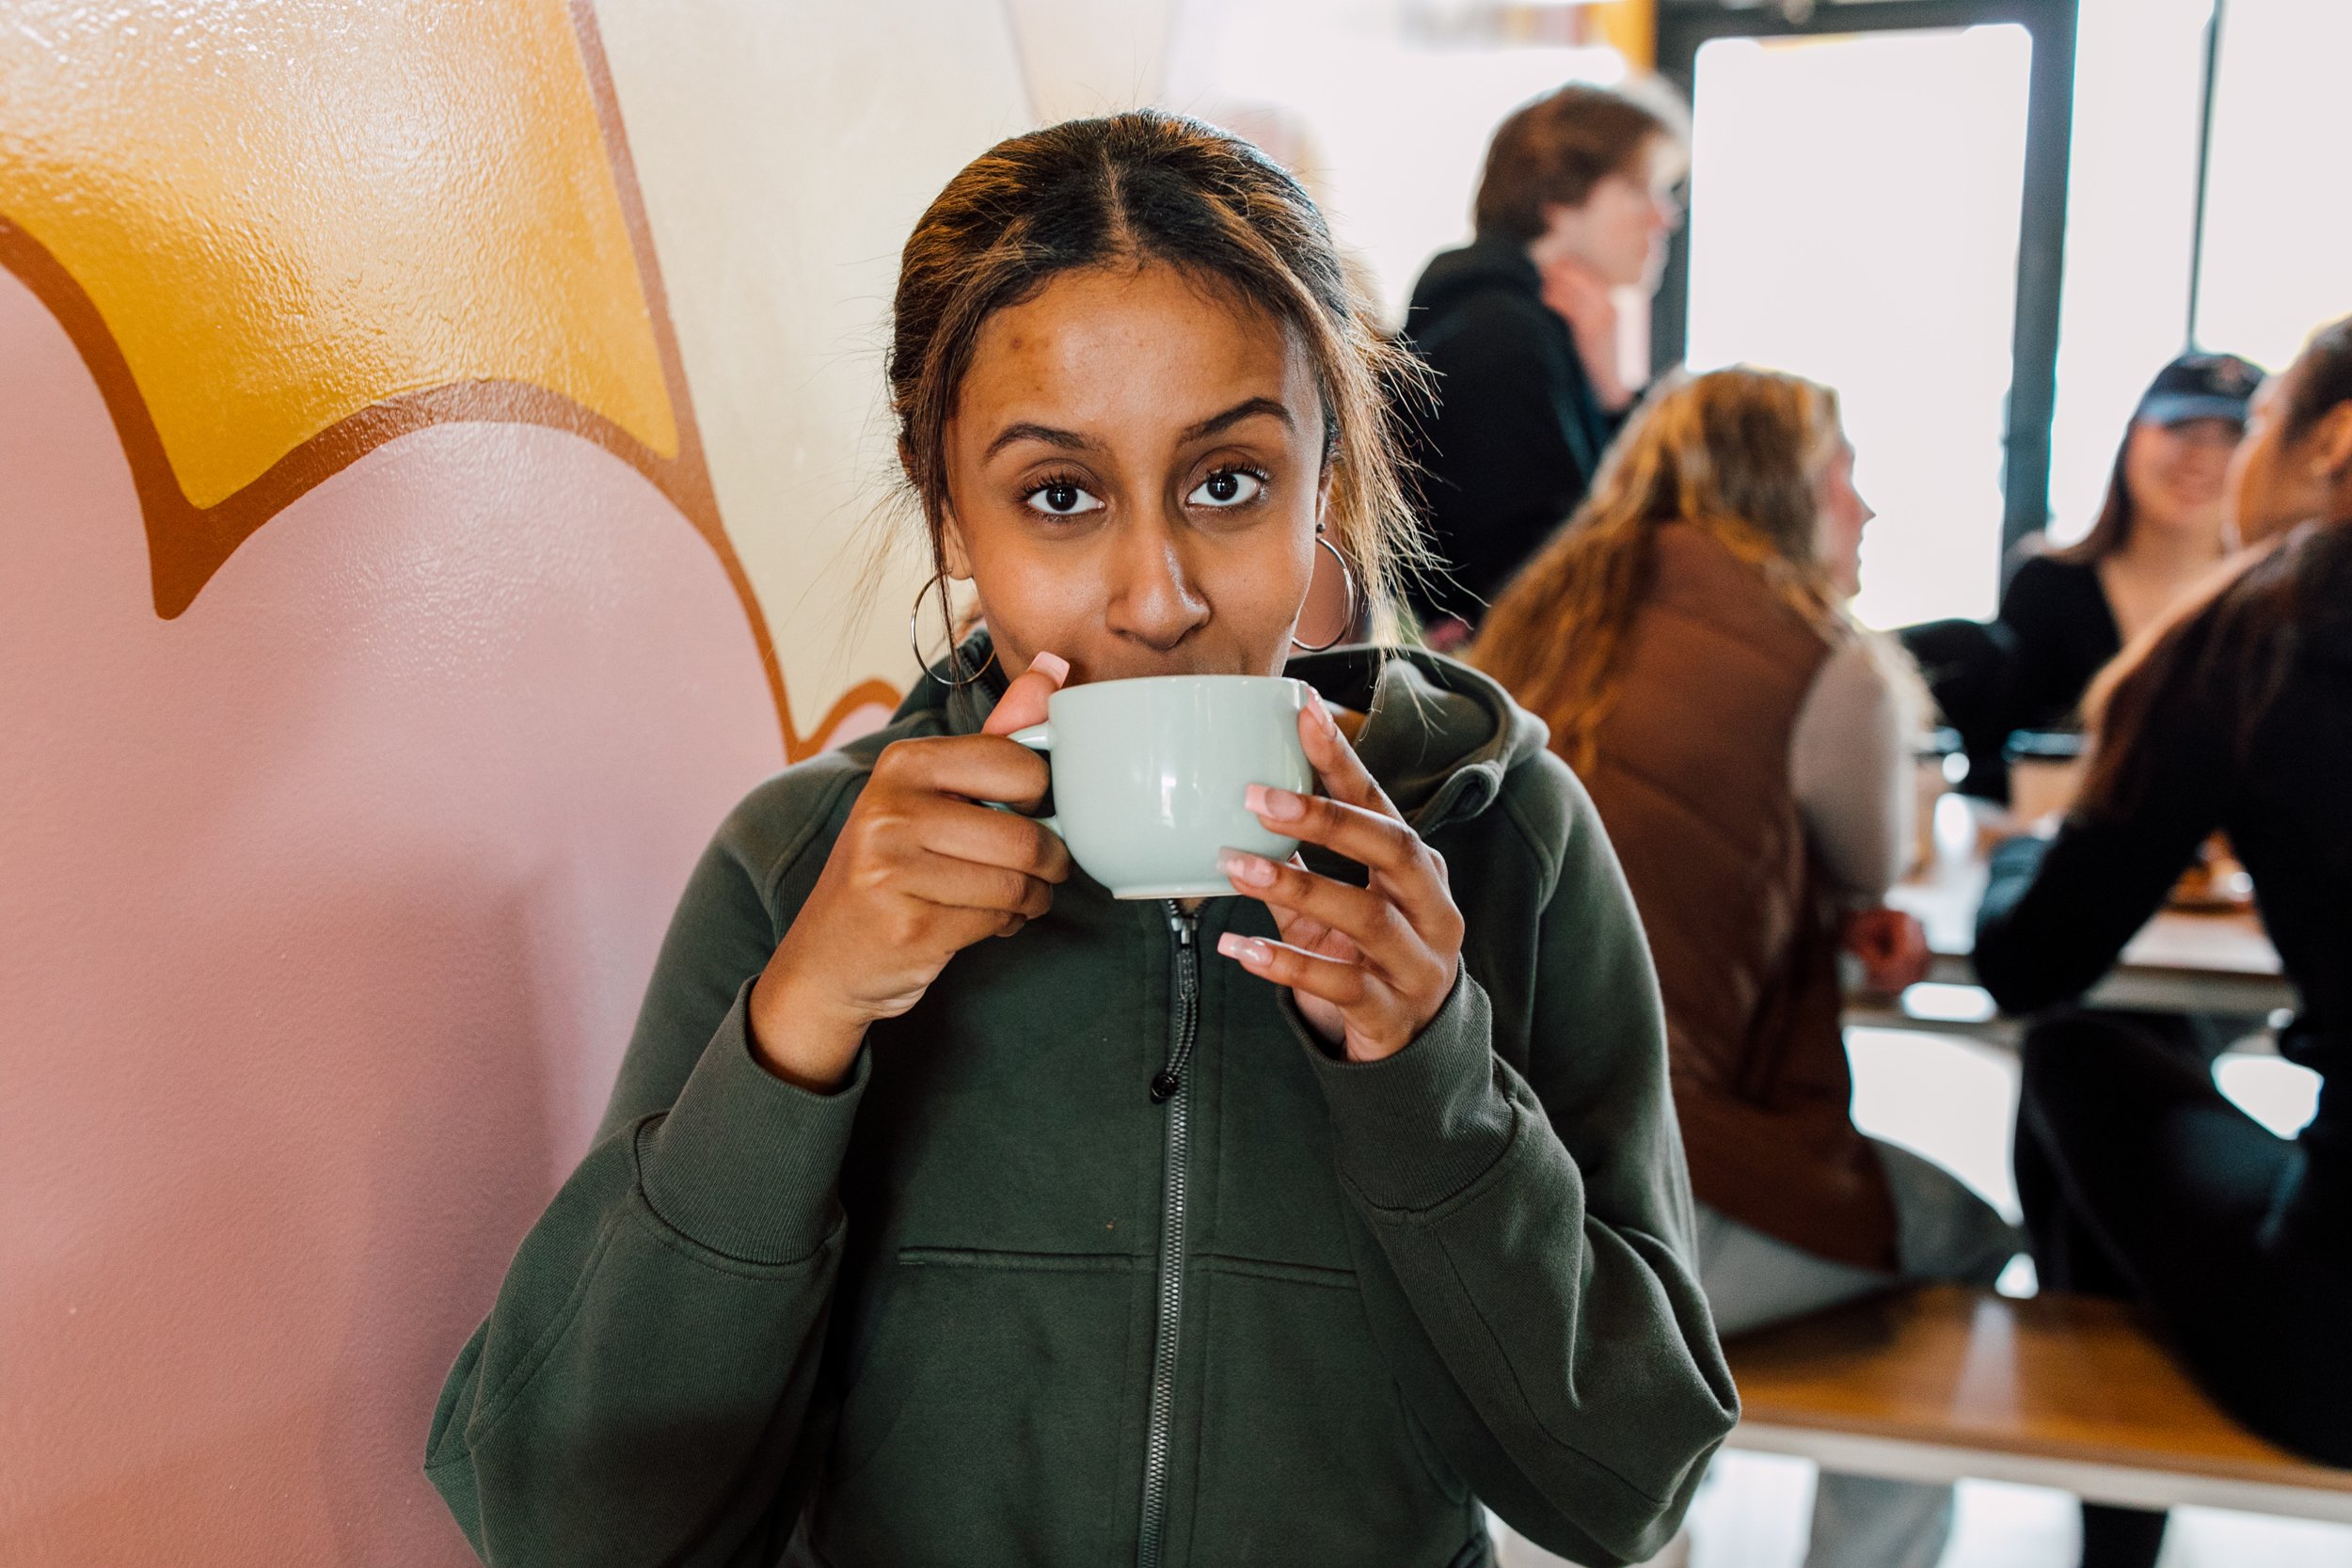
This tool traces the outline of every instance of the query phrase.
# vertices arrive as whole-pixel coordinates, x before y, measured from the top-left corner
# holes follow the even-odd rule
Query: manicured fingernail
[[[1261,887],[1271,884],[1275,880],[1276,869],[1271,863],[1261,857],[1242,851],[1228,849],[1220,852],[1219,869],[1234,881]]]
[[[1246,806],[1256,815],[1279,821],[1292,820],[1303,815],[1304,805],[1300,797],[1291,791],[1253,784],[1248,786],[1246,793]]]
[[[1308,695],[1309,708],[1320,725],[1327,729],[1335,727],[1335,721],[1320,693],[1310,688]]]
[[[1071,667],[1065,659],[1050,652],[1040,652],[1031,657],[1030,669],[1041,671],[1058,687],[1066,682]]]
[[[1228,932],[1219,936],[1217,945],[1218,954],[1247,964],[1263,964],[1268,957],[1268,948],[1263,940],[1245,937],[1236,933]]]

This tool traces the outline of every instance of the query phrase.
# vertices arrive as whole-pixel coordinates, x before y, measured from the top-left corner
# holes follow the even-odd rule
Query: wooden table
[[[1744,1407],[1731,1447],[1807,1457],[1833,1470],[1926,1481],[1984,1479],[2059,1488],[2091,1500],[2142,1508],[2191,1504],[2352,1522],[2352,1471],[2330,1469],[2286,1453],[2233,1423],[2188,1379],[2129,1307],[2118,1303],[2053,1293],[2017,1301],[1957,1286],[1936,1285],[1885,1296],[1731,1339],[1725,1347]]]
[[[2252,911],[2207,912],[2163,909],[2126,945],[2115,968],[2085,999],[2100,1006],[2262,1017],[2296,1005],[2295,993],[2282,975],[2277,951]],[[1938,824],[1935,852],[1925,869],[1889,893],[1888,903],[1921,919],[1933,958],[1930,982],[1969,986],[1977,984],[1971,960],[1977,911],[1988,879],[1982,841],[2000,825],[1986,809],[1970,802],[1965,823],[1956,823],[1949,807],[1956,797],[1946,801],[1945,820]],[[1867,1005],[1851,1015],[1856,1022],[1927,1022],[1918,1019],[1877,1016]]]

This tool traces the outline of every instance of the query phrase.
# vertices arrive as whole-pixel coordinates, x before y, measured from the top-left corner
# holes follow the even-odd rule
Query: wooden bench
[[[1806,1457],[1830,1470],[1931,1481],[1983,1479],[2058,1488],[2094,1501],[2142,1507],[2198,1505],[2352,1523],[2352,1473],[2303,1461],[2246,1432],[2213,1405],[2125,1306],[2056,1293],[2020,1301],[1950,1285],[1897,1293],[1730,1340],[1726,1346],[1744,1408],[1732,1447]]]

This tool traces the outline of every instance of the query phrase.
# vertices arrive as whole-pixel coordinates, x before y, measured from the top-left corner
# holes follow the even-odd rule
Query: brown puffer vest
[[[1834,914],[1819,888],[1790,784],[1790,742],[1800,706],[1831,645],[1770,591],[1756,570],[1690,524],[1671,524],[1657,533],[1651,582],[1628,638],[1622,691],[1596,736],[1596,761],[1582,774],[1624,865],[1651,943],[1665,1004],[1673,1085],[1696,1197],[1730,1217],[1814,1254],[1871,1268],[1895,1266],[1895,1216],[1882,1166],[1851,1118],[1851,1082],[1842,1040]]]

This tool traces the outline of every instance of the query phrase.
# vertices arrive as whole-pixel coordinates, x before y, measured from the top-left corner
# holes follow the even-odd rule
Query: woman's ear
[[[944,513],[936,531],[939,558],[944,562],[948,578],[958,581],[969,580],[972,576],[970,558],[959,522],[950,509]]]
[[[2352,402],[2343,402],[2336,404],[2320,417],[2308,439],[2315,473],[2330,483],[2340,483],[2352,472]]]

